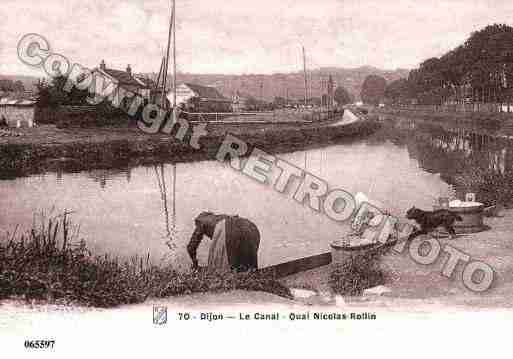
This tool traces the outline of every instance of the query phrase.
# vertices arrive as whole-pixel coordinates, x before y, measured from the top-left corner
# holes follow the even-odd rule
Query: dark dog
[[[446,209],[441,209],[433,211],[424,211],[418,208],[412,207],[406,212],[406,218],[415,220],[419,224],[420,228],[419,230],[412,233],[409,238],[410,241],[415,237],[422,234],[427,234],[433,231],[438,227],[442,226],[448,231],[452,238],[456,238],[456,233],[453,226],[455,221],[462,221],[462,218],[458,215]]]

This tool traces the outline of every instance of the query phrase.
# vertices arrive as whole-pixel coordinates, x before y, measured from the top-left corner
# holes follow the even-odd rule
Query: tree
[[[364,81],[361,92],[361,98],[364,103],[377,105],[384,99],[386,84],[386,80],[382,77],[375,75],[368,75]]]
[[[309,103],[314,106],[321,106],[322,102],[322,99],[319,97],[313,97],[309,99]]]
[[[14,83],[10,80],[6,79],[2,79],[1,81],[0,79],[0,91],[3,91],[10,92],[14,90]]]
[[[494,102],[502,102],[510,100],[513,92],[513,69],[511,65],[513,61],[513,27],[502,24],[493,24],[473,33],[464,43],[438,58],[431,58],[426,60],[416,69],[411,71],[408,80],[412,96],[417,98],[421,104],[440,103],[449,101],[461,103],[471,99],[475,101]]]
[[[51,83],[45,82],[47,81],[41,82],[37,85],[38,93],[36,102],[39,107],[55,107],[61,105],[87,105],[86,99],[89,94],[88,90],[80,90],[74,87],[68,92],[63,89],[68,79],[64,76],[59,76],[54,78],[53,78]]]
[[[281,108],[287,105],[287,100],[285,98],[278,96],[276,96],[273,101],[273,103],[272,103],[275,108]]]
[[[264,101],[259,100],[251,96],[249,96],[246,100],[246,106],[247,110],[252,111],[262,111],[271,110],[273,107],[273,105]]]
[[[353,100],[352,96],[349,93],[344,87],[340,86],[336,88],[336,89],[333,96],[336,103],[341,106],[351,103]]]
[[[7,79],[4,79],[0,80],[0,91],[11,92],[24,92],[25,90],[23,83],[19,80],[15,81]]]
[[[406,79],[400,79],[393,81],[386,86],[385,92],[385,96],[386,100],[392,103],[405,103],[412,98],[412,90],[409,81]]]

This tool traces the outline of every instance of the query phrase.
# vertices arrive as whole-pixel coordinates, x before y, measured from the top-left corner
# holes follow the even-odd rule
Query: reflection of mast
[[[154,168],[156,175],[159,187],[161,199],[163,204],[164,217],[165,221],[166,234],[169,239],[171,237],[171,233],[169,223],[169,213],[167,203],[167,193],[164,172],[164,166],[165,165],[161,164],[160,169],[160,174],[156,165]]]
[[[165,222],[166,236],[169,240],[173,239],[175,233],[176,225],[176,165],[173,163],[172,195],[171,222],[170,219],[170,215],[168,207],[167,194],[167,189],[165,177],[165,169],[164,164],[161,164],[160,167],[154,166],[155,171],[162,201],[164,218]]]
[[[172,230],[175,231],[176,223],[176,165],[177,164],[173,163],[173,173],[172,192],[173,190],[172,199]]]

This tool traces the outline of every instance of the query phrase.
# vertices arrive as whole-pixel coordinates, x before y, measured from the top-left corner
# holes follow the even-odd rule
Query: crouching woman
[[[258,269],[258,261],[257,257],[260,240],[260,234],[256,225],[247,219],[237,216],[221,215],[217,215],[210,212],[202,212],[195,219],[195,229],[187,246],[187,250],[192,261],[194,270],[198,268],[197,254],[197,250],[202,240],[204,235],[212,239],[209,251],[207,269],[210,271],[227,271],[234,270],[239,272],[243,271],[254,270]]]

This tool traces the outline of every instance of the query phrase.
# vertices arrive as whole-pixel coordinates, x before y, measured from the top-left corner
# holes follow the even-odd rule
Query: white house
[[[176,101],[177,105],[183,104],[189,111],[204,112],[231,112],[232,100],[225,97],[214,87],[205,86],[189,83],[184,83],[176,87]],[[167,97],[171,105],[173,105],[174,98],[173,91],[169,91]]]
[[[130,91],[139,95],[144,99],[149,101],[152,87],[151,84],[148,80],[135,76],[132,72],[130,65],[128,65],[125,71],[107,68],[105,62],[102,60],[99,67],[91,70],[95,80],[99,76],[101,76],[108,81],[114,84],[116,88],[120,87],[128,91]],[[97,91],[100,84],[95,84]],[[106,84],[104,81],[104,87]]]

